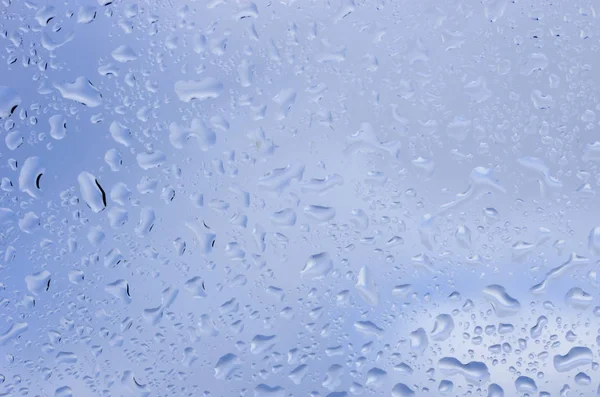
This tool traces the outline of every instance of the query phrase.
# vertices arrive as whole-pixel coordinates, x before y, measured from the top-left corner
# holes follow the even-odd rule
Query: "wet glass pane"
[[[600,257],[600,54],[600,6],[593,1],[217,0],[0,0],[0,396],[135,396],[265,397],[438,396],[591,396],[599,393],[600,315],[598,268]]]

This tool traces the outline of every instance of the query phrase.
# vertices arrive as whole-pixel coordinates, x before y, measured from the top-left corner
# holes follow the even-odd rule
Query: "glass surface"
[[[598,268],[600,257],[600,43],[600,6],[594,1],[221,0],[34,0],[0,0],[0,396],[156,396],[247,397],[456,396],[591,396],[599,393],[600,315]]]

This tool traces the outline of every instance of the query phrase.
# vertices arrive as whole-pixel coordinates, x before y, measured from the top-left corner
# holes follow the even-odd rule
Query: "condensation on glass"
[[[0,0],[0,377],[0,396],[191,396],[310,397],[391,396],[590,396],[599,393],[600,315],[598,268],[600,257],[600,73],[600,11],[594,1],[556,1],[226,0],[64,0]]]

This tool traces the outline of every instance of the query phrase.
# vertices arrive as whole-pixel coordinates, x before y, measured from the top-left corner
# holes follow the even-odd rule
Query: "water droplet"
[[[13,114],[22,101],[20,97],[16,91],[10,87],[4,86],[0,86],[0,119],[6,118]]]
[[[55,83],[54,87],[59,91],[63,98],[75,101],[89,107],[96,107],[101,105],[103,100],[102,95],[98,90],[87,78],[80,76],[72,83]]]
[[[391,397],[415,397],[416,393],[410,388],[405,384],[401,383],[397,383],[397,384],[393,386],[391,393]]]
[[[438,366],[441,372],[447,375],[461,374],[469,383],[478,384],[485,382],[490,378],[490,374],[486,365],[482,362],[473,361],[465,364],[462,363],[457,359],[453,357],[445,357],[438,361]]]
[[[104,210],[107,204],[106,197],[106,193],[94,175],[88,172],[81,172],[78,177],[80,192],[83,199],[87,205],[93,212],[97,213]]]
[[[589,348],[581,346],[577,346],[572,348],[564,355],[555,355],[553,359],[554,368],[559,372],[566,372],[581,366],[589,365],[592,363],[593,357],[592,351]]]
[[[121,45],[114,49],[111,54],[112,58],[118,62],[124,63],[129,62],[136,60],[138,56],[133,49],[128,45]]]
[[[321,253],[315,254],[310,256],[301,272],[301,276],[305,278],[314,279],[321,279],[327,276],[333,268],[333,262],[326,251]]]

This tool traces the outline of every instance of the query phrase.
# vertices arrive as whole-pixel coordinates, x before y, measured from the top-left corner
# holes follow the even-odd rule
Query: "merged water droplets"
[[[496,313],[499,317],[504,317],[513,315],[519,312],[521,307],[520,302],[509,295],[503,286],[497,285],[489,285],[482,291],[486,297],[490,302]]]
[[[453,357],[444,357],[439,361],[438,365],[442,373],[448,375],[461,374],[468,382],[477,384],[485,382],[489,379],[490,375],[487,365],[485,363],[474,361],[463,364],[457,359]]]
[[[566,372],[582,366],[586,366],[591,364],[593,359],[593,354],[590,348],[582,346],[571,347],[571,349],[563,355],[558,354],[554,356],[553,360],[554,368],[559,372]]]
[[[79,76],[72,82],[55,83],[54,87],[59,91],[63,98],[77,102],[89,107],[95,108],[101,105],[103,101],[102,93],[84,76]]]

